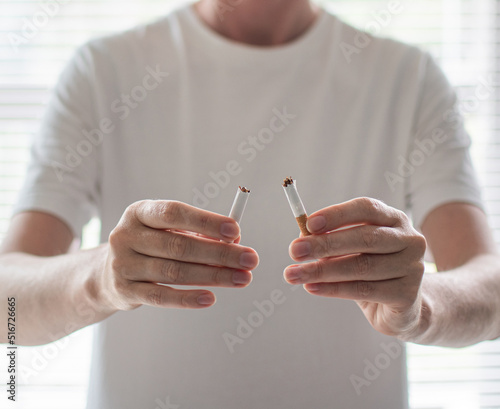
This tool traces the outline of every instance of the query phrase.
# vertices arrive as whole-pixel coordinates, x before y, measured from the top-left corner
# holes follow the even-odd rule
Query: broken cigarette
[[[301,232],[305,236],[311,235],[306,226],[307,218],[307,214],[301,199],[298,193],[296,186],[296,181],[293,180],[291,176],[284,179],[283,188],[289,202],[291,208]]]
[[[250,194],[250,190],[244,187],[240,186],[239,185],[236,195],[230,212],[229,217],[233,219],[238,223],[240,223],[242,217],[248,200]]]

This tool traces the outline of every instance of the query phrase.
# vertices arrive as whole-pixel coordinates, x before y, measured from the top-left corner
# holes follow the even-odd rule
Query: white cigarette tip
[[[305,208],[299,195],[297,189],[297,184],[295,180],[291,178],[286,178],[283,185],[284,191],[286,195],[290,205],[292,211],[295,217],[299,217],[306,214]]]
[[[243,187],[239,187],[236,194],[229,216],[238,223],[240,223],[249,197],[250,192],[251,191]]]

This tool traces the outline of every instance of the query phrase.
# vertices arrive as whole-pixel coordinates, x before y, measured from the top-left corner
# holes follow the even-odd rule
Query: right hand
[[[215,304],[215,295],[210,291],[195,289],[176,289],[162,284],[240,288],[246,287],[252,280],[251,270],[257,267],[259,260],[255,250],[232,243],[239,240],[240,232],[238,224],[231,218],[193,207],[184,203],[173,201],[158,200],[136,202],[127,208],[118,224],[109,236],[108,252],[104,270],[97,279],[99,291],[108,307],[113,310],[130,310],[143,305],[176,308],[204,308]]]

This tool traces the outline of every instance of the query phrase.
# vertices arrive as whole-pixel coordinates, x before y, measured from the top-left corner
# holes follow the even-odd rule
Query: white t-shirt
[[[300,234],[281,187],[284,176],[294,176],[308,212],[360,196],[374,197],[411,214],[417,228],[431,209],[448,201],[462,201],[482,206],[468,153],[469,139],[454,112],[455,94],[439,69],[426,53],[391,40],[367,37],[362,49],[356,30],[324,11],[315,23],[300,39],[281,47],[263,48],[232,42],[208,29],[189,6],[184,6],[160,20],[119,34],[94,40],[80,48],[61,77],[33,148],[33,159],[16,212],[37,209],[58,215],[78,234],[92,215],[100,215],[103,243],[128,205],[141,199],[175,199],[227,215],[239,184],[253,190],[242,223],[242,243],[258,250],[261,260],[251,285],[244,289],[213,289],[218,303],[205,310],[145,308],[116,314],[96,326],[88,409],[117,409],[162,408],[174,403],[186,409],[296,409],[311,408],[360,409],[369,408],[399,409],[407,407],[405,356],[400,343],[373,330],[354,302],[312,296],[299,287],[292,287],[283,280],[282,271],[290,263],[288,244]]]

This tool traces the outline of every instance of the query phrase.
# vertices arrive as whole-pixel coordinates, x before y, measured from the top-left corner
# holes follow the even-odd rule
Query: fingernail
[[[289,267],[286,271],[286,277],[288,281],[296,281],[300,278],[302,274],[302,270],[301,267],[297,266],[292,266],[294,267]]]
[[[307,229],[311,232],[313,232],[320,231],[326,227],[326,218],[323,216],[314,216],[316,217],[308,218],[307,223]]]
[[[239,233],[239,229],[237,225],[234,223],[226,222],[221,224],[220,231],[221,235],[222,235],[228,238],[237,238],[237,237]]]
[[[309,242],[301,241],[302,242],[298,242],[294,243],[291,249],[291,252],[294,257],[297,258],[303,257],[309,255],[311,252],[311,246]]]
[[[308,285],[304,288],[308,291],[311,292],[316,292],[320,290],[320,286],[318,284],[314,283],[310,284],[306,284]]]
[[[213,295],[209,294],[203,294],[199,296],[198,296],[197,300],[198,304],[203,305],[208,305],[213,304],[214,300],[214,299]]]
[[[234,284],[247,284],[251,281],[251,277],[246,273],[245,272],[237,271],[238,272],[234,272],[232,276],[232,280]]]
[[[239,261],[240,265],[245,268],[252,269],[256,267],[258,263],[258,257],[255,253],[249,252],[245,252],[241,254]]]

